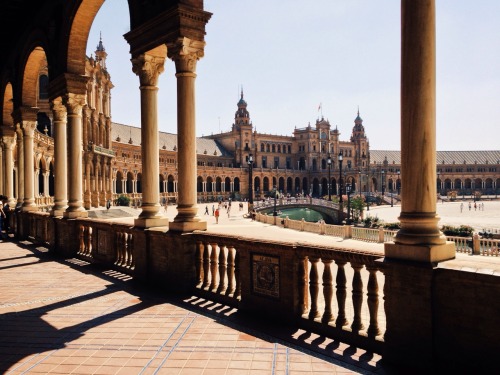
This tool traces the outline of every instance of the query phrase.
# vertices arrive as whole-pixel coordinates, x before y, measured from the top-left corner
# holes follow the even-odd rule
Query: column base
[[[176,221],[169,223],[169,231],[186,232],[191,232],[197,230],[207,230],[207,222],[205,221],[200,221],[178,222],[174,222]]]
[[[39,209],[39,207],[35,205],[26,206],[22,205],[24,206],[21,206],[21,211],[23,212],[27,212],[38,211]]]
[[[447,241],[446,243],[438,245],[413,245],[390,243],[386,243],[384,247],[385,258],[420,262],[433,263],[447,260],[454,259],[456,254],[455,249],[455,244],[451,241]]]
[[[84,210],[80,210],[82,211],[64,211],[63,216],[66,219],[86,218],[88,217],[88,212]]]
[[[50,212],[50,216],[56,217],[60,217],[64,216],[64,214],[66,210],[66,208],[62,208],[58,209],[52,209]]]
[[[167,227],[169,224],[168,218],[159,216],[161,217],[145,218],[143,218],[139,217],[135,219],[134,220],[134,227],[142,228],[163,227]]]

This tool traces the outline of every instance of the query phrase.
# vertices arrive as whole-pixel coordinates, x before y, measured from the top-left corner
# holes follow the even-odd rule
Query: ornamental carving
[[[165,58],[146,54],[142,54],[136,58],[131,59],[132,65],[132,69],[135,74],[139,76],[141,86],[156,86],[157,84],[159,75],[164,71],[164,66]]]
[[[168,45],[168,57],[174,61],[176,66],[176,73],[194,73],[196,70],[196,62],[204,56],[204,50],[205,42],[192,40],[185,37],[184,38],[180,38],[174,43]]]
[[[69,93],[63,97],[63,101],[65,106],[66,106],[68,115],[77,115],[81,116],[82,114],[82,110],[84,105],[86,105],[86,96],[82,94],[75,94]]]
[[[16,140],[14,136],[10,137],[6,136],[3,136],[2,139],[3,144],[6,150],[13,150],[14,147],[16,143]]]
[[[51,104],[51,109],[53,113],[54,122],[66,122],[67,111],[66,107],[63,103],[63,101],[62,97],[59,97],[51,101],[50,106]]]

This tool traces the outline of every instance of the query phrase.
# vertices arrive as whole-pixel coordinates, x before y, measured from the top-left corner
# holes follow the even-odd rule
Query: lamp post
[[[343,156],[342,152],[339,152],[338,156],[339,168],[339,203],[341,206],[343,201],[342,198],[342,166]]]
[[[391,187],[390,191],[391,195],[391,207],[393,207],[393,200],[394,184],[392,180],[391,183]]]
[[[437,193],[440,194],[440,174],[438,171],[437,176]]]
[[[396,184],[398,196],[400,195],[401,184],[400,177],[400,171],[398,171],[397,174],[398,178],[397,176],[397,182]]]
[[[352,186],[350,184],[346,184],[346,192],[348,199],[347,216],[346,224],[349,225],[351,224],[350,213],[350,195]]]
[[[382,195],[384,198],[385,192],[385,170],[383,170],[381,171],[382,189]]]
[[[249,153],[247,164],[248,162],[249,172],[249,184],[248,190],[249,188],[248,196],[249,194],[248,203],[248,212],[251,212],[253,208],[253,174],[252,176],[253,168],[253,155]]]
[[[331,172],[332,160],[330,155],[329,154],[327,159],[328,169],[328,185],[327,183],[328,189],[328,201],[331,201],[331,186],[330,188],[331,182]]]

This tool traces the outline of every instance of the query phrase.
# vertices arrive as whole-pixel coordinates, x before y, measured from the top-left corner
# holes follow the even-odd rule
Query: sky
[[[196,117],[197,137],[230,130],[242,88],[254,128],[261,133],[292,136],[294,129],[312,125],[322,116],[341,132],[341,140],[349,140],[358,109],[372,150],[400,150],[400,2],[396,0],[289,0],[285,1],[259,0],[246,1],[224,0],[205,0],[205,10],[214,14],[206,27],[205,56],[198,61],[196,85]],[[500,141],[500,26],[497,18],[500,13],[500,0],[436,0],[437,79],[437,151],[479,150],[498,150]],[[114,85],[112,92],[112,121],[140,127],[140,102],[139,79],[132,71],[128,45],[123,36],[130,28],[127,0],[106,0],[95,19],[88,39],[87,56],[93,54],[99,41],[100,33],[107,53],[107,67]],[[161,132],[177,133],[175,66],[169,59],[158,81],[158,121]]]

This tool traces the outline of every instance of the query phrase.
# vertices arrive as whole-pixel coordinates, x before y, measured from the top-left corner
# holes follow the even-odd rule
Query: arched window
[[[49,98],[48,93],[48,89],[49,79],[47,75],[44,74],[39,76],[39,99],[47,99]]]

